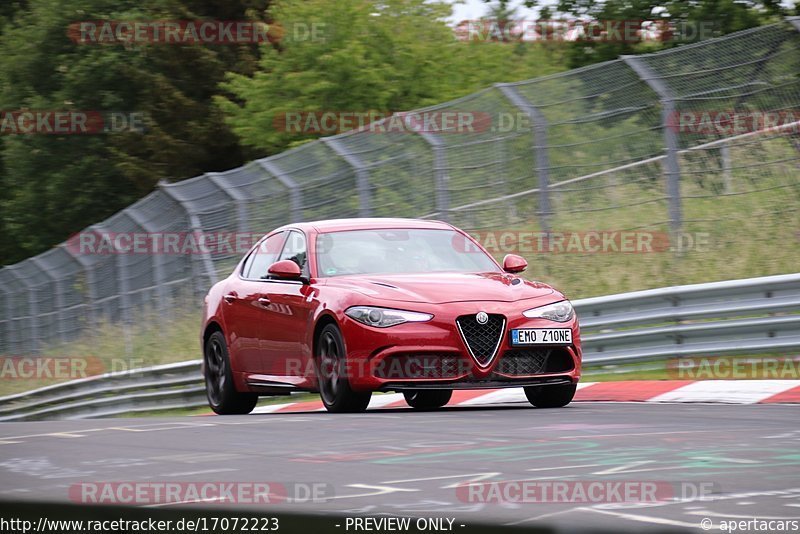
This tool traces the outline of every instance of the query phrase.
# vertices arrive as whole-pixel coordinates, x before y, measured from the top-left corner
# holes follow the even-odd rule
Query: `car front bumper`
[[[492,302],[463,302],[456,305],[414,306],[413,311],[432,313],[435,317],[428,322],[406,323],[386,328],[369,327],[346,316],[341,325],[347,353],[346,371],[351,387],[357,391],[398,391],[410,389],[475,389],[575,383],[581,378],[581,357],[579,324],[576,317],[564,324],[542,319],[530,319],[523,316],[522,312],[532,307],[528,300],[514,303]],[[486,365],[481,365],[471,354],[456,324],[456,319],[461,316],[476,314],[481,311],[506,317],[504,329],[495,357]],[[510,331],[519,328],[569,328],[572,332],[572,343],[567,345],[512,346]]]

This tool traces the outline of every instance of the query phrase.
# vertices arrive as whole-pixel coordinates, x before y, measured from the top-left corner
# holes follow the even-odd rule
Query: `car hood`
[[[544,283],[527,281],[517,276],[501,273],[433,273],[435,274],[365,275],[328,278],[325,285],[357,291],[369,297],[391,301],[438,304],[473,301],[487,301],[510,302],[541,297],[553,294],[554,290]]]

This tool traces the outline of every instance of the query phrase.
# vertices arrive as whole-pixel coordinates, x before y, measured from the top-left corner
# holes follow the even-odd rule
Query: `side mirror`
[[[509,254],[504,257],[503,264],[503,271],[510,273],[518,273],[523,271],[527,268],[528,264],[526,260],[522,257],[514,254]]]
[[[283,279],[299,279],[301,276],[301,271],[299,266],[292,260],[283,260],[273,263],[268,269],[268,274]]]

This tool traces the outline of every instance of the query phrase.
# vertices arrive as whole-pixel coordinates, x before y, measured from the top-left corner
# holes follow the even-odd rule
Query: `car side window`
[[[276,261],[285,236],[285,232],[280,232],[270,236],[261,242],[251,253],[244,265],[242,273],[244,278],[253,279],[260,279],[266,276],[269,266]]]
[[[279,260],[291,260],[298,264],[304,276],[308,276],[307,261],[307,252],[305,236],[301,232],[295,231],[290,231],[280,256]]]

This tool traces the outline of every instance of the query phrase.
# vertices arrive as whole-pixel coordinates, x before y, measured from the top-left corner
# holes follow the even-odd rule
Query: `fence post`
[[[6,289],[6,285],[2,283],[2,278],[0,278],[0,292],[2,292],[3,296],[2,302],[5,303],[5,318],[0,320],[0,325],[2,325],[2,337],[0,337],[0,354],[11,353],[11,336],[12,332],[11,315],[13,308],[10,295],[12,294]]]
[[[119,301],[119,311],[125,339],[125,349],[127,354],[130,355],[131,349],[131,338],[130,327],[132,323],[130,313],[132,307],[130,303],[130,293],[128,269],[125,260],[125,253],[119,249],[117,241],[111,238],[110,242],[114,248],[114,272],[116,276]],[[94,232],[98,235],[107,235],[112,234],[99,224],[88,227],[86,231]],[[109,307],[109,322],[113,322],[113,317],[110,312],[111,310]]]
[[[176,195],[171,189],[170,185],[161,179],[158,184],[159,189],[171,198],[183,208],[186,213],[190,224],[190,228],[195,232],[199,234],[203,231],[198,215],[191,209],[187,203]],[[211,285],[215,285],[218,280],[211,256],[208,251],[202,251],[201,254],[205,273]]]
[[[359,215],[362,217],[372,217],[371,186],[367,166],[355,155],[348,152],[336,138],[327,137],[320,140],[333,151],[355,170],[357,182],[357,186],[359,198]]]
[[[118,282],[120,305],[120,316],[123,327],[123,331],[125,339],[125,346],[126,356],[131,356],[132,352],[132,337],[130,329],[132,324],[131,311],[132,307],[130,299],[129,273],[126,261],[126,257],[124,253],[118,249],[116,240],[112,240],[115,250],[115,260]]]
[[[38,256],[30,258],[35,265],[50,278],[55,288],[55,302],[59,341],[63,343],[66,339],[65,336],[64,325],[65,321],[64,314],[64,296],[63,279],[58,278],[51,273],[49,269],[41,260]]]
[[[682,224],[682,202],[680,188],[680,170],[678,154],[679,148],[678,133],[673,119],[676,111],[675,104],[675,98],[668,86],[657,74],[638,57],[634,56],[621,56],[621,58],[659,97],[662,107],[662,126],[666,149],[665,170],[667,181],[667,192],[669,199],[669,214],[671,230],[674,234],[680,231]]]
[[[730,148],[729,144],[726,142],[720,146],[720,153],[723,182],[723,190],[725,194],[731,194],[733,191],[732,183],[731,162]]]
[[[27,289],[28,303],[28,319],[30,331],[30,343],[29,348],[24,351],[33,354],[38,353],[39,346],[38,329],[38,307],[35,298],[34,286],[31,285],[27,279],[17,274],[14,268],[9,268],[8,273],[18,281],[23,286]],[[24,262],[16,265],[19,266],[24,266]],[[24,338],[20,338],[20,342],[24,342]]]
[[[153,281],[156,286],[158,298],[157,308],[162,315],[167,308],[166,279],[164,267],[164,253],[160,251],[156,251],[150,250],[153,269]],[[151,234],[155,233],[159,230],[152,226],[151,222],[147,220],[133,208],[128,208],[124,212],[129,218],[146,232]]]
[[[546,119],[539,109],[520,93],[516,89],[513,85],[507,84],[494,84],[512,104],[526,114],[533,123],[534,146],[539,189],[539,202],[540,222],[543,232],[550,233],[550,218],[552,214],[549,192],[549,173],[550,167],[547,140],[547,132],[548,124]]]
[[[445,143],[435,135],[424,131],[417,132],[431,147],[433,152],[434,160],[435,196],[436,209],[440,218],[446,221],[450,220],[449,211],[449,177],[447,171],[447,158],[444,151],[445,147]]]
[[[228,187],[224,180],[220,178],[219,173],[213,172],[208,172],[203,175],[230,198],[234,203],[236,207],[237,217],[237,231],[241,233],[245,233],[249,231],[249,223],[247,215],[246,203],[248,199],[237,189]]]
[[[291,222],[295,223],[303,221],[302,206],[302,194],[298,184],[285,172],[272,162],[267,159],[255,160],[263,169],[273,176],[285,187],[289,190],[290,200]]]
[[[97,313],[96,312],[96,300],[95,283],[93,267],[88,260],[81,255],[73,252],[67,243],[63,243],[59,245],[64,251],[78,262],[83,269],[86,279],[86,285],[88,300],[87,306],[89,311],[88,315],[89,317],[90,328],[94,331],[96,326]]]

